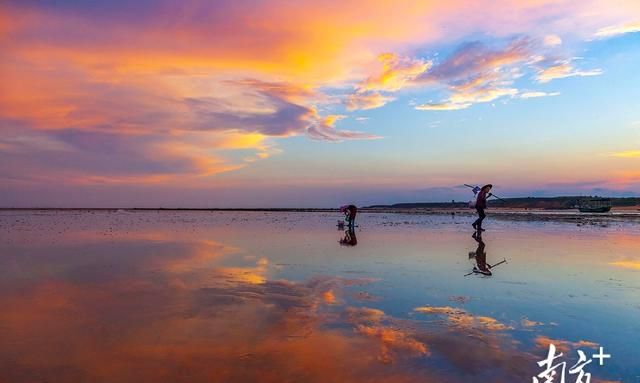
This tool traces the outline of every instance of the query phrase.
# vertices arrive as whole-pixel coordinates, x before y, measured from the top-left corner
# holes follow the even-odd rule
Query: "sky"
[[[503,197],[574,195],[640,196],[640,24],[640,1],[632,0],[363,1],[258,1],[34,1],[0,2],[0,207],[335,207],[347,202],[361,205],[470,199],[472,194],[461,184],[493,183],[495,193]]]

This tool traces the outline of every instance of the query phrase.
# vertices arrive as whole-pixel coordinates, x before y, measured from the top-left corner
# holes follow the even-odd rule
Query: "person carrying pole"
[[[484,211],[487,206],[487,199],[493,195],[489,192],[492,188],[492,184],[487,184],[482,187],[478,193],[475,205],[476,210],[478,214],[478,218],[472,223],[472,227],[479,232],[485,231],[482,227],[482,223],[486,216]]]

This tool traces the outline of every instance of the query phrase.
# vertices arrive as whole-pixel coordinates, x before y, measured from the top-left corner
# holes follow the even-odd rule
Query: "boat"
[[[578,208],[580,212],[587,213],[605,213],[611,211],[611,200],[607,198],[587,198],[589,199],[584,199],[580,201]]]

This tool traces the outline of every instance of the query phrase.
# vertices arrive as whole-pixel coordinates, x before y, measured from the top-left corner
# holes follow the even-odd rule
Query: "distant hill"
[[[513,208],[550,209],[571,209],[575,208],[579,200],[593,198],[595,197],[575,196],[564,196],[560,197],[534,197],[512,198],[506,198],[502,200],[498,200],[493,198],[489,198],[489,206],[496,207]],[[400,203],[389,205],[375,205],[369,206],[366,208],[395,208],[399,209],[424,208],[462,208],[468,206],[468,202],[455,202],[415,203]],[[634,197],[629,197],[625,198],[610,198],[613,207],[635,206],[640,205],[640,198]]]

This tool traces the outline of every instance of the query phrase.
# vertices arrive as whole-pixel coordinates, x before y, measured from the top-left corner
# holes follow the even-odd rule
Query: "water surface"
[[[248,212],[5,211],[0,212],[0,375],[1,382],[501,382],[530,382],[542,369],[535,363],[547,356],[549,342],[563,352],[568,369],[578,360],[577,349],[590,357],[602,348],[611,356],[601,367],[596,359],[585,367],[595,381],[637,382],[640,372],[636,349],[640,339],[640,225],[622,223],[579,226],[570,223],[487,220],[482,240],[487,265],[504,262],[491,270],[491,277],[472,272],[478,265],[479,241],[471,237],[470,216],[432,215],[362,214],[354,234],[336,228],[337,214]],[[574,382],[577,376],[567,374],[567,381]]]

